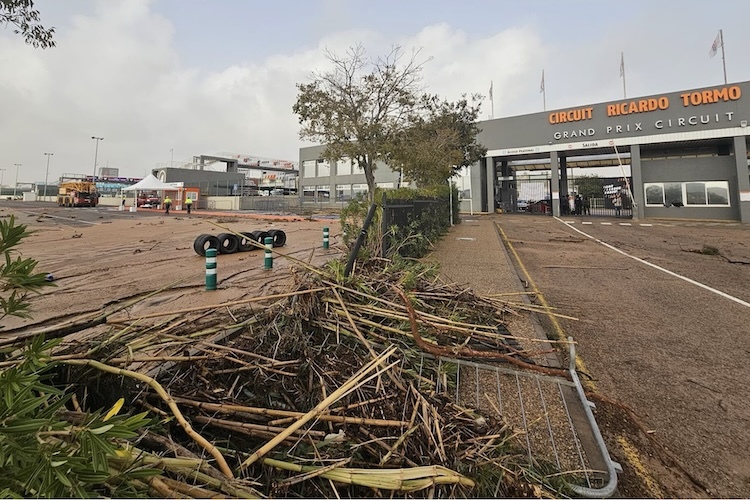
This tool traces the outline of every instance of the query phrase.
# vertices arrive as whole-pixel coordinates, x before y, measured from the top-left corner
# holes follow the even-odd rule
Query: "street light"
[[[98,147],[99,141],[103,140],[105,138],[101,137],[92,136],[91,139],[96,141],[95,157],[94,164],[94,173],[92,181],[95,181],[96,175],[97,160],[98,154]]]
[[[13,195],[15,199],[17,192],[18,179],[19,169],[22,164],[18,163],[17,163],[13,165],[16,166],[16,177],[14,187],[14,193]]]
[[[3,181],[4,171],[7,170],[3,168],[1,169],[0,170],[0,194],[2,194]]]
[[[46,202],[48,180],[49,168],[50,156],[51,156],[55,153],[45,153],[43,154],[47,156],[47,165],[45,178],[44,195],[45,200]]]

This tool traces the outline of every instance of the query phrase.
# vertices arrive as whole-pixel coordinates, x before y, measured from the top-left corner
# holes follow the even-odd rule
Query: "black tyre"
[[[286,233],[282,230],[269,230],[268,232],[269,236],[273,238],[273,247],[281,247],[285,245],[286,241]]]
[[[199,256],[205,257],[206,249],[213,248],[219,251],[219,239],[215,236],[207,234],[202,234],[197,237],[194,242],[194,250]]]
[[[244,238],[239,239],[239,252],[249,251],[253,250],[257,248],[250,241],[255,241],[253,237],[251,232],[241,232]]]
[[[264,244],[264,241],[266,237],[270,237],[270,234],[266,231],[258,230],[250,233],[254,240],[262,245]]]
[[[223,254],[231,254],[236,253],[239,249],[240,242],[239,241],[239,237],[234,234],[230,233],[222,233],[216,236],[219,241],[219,251]]]

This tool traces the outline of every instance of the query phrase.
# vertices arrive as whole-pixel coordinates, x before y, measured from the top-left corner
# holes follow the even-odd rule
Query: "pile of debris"
[[[578,480],[542,460],[530,462],[519,433],[496,407],[491,411],[460,405],[446,394],[460,390],[457,364],[438,360],[448,358],[513,364],[514,368],[565,377],[565,371],[544,366],[545,352],[535,340],[513,337],[506,327],[508,319],[523,313],[524,305],[496,296],[482,296],[469,289],[441,281],[434,266],[413,261],[372,259],[351,278],[343,278],[343,262],[332,261],[323,269],[297,262],[294,286],[287,293],[206,307],[134,317],[111,312],[92,329],[69,328],[50,358],[59,363],[58,377],[75,393],[65,417],[73,421],[98,408],[108,408],[124,397],[123,412],[147,411],[159,420],[124,447],[119,467],[147,466],[161,470],[148,481],[148,495],[203,498],[218,495],[247,498],[272,497],[476,497],[565,495],[567,482]],[[47,329],[49,335],[60,337],[61,330]]]

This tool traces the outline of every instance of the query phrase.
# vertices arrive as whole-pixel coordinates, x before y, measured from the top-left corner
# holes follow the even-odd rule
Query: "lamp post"
[[[173,166],[173,164],[174,148],[171,148],[170,151],[171,154],[170,163],[169,167],[172,168]]]
[[[16,175],[14,187],[14,193],[13,195],[15,199],[17,192],[18,179],[19,169],[22,164],[18,163],[17,163],[13,165],[16,166]]]
[[[94,171],[93,175],[92,182],[95,182],[98,153],[98,147],[99,141],[103,140],[105,138],[101,137],[92,136],[91,139],[96,141],[95,155],[94,164]]]
[[[7,170],[3,168],[1,169],[0,170],[0,194],[2,194],[3,181],[4,171]]]
[[[50,157],[55,153],[44,153],[45,156],[47,156],[47,163],[45,179],[44,194],[45,202],[46,200],[48,179],[49,169]]]

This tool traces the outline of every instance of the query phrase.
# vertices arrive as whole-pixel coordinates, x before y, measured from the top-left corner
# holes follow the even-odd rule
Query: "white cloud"
[[[7,30],[0,32],[0,119],[0,168],[8,168],[3,177],[6,185],[13,180],[13,163],[24,163],[21,182],[44,180],[45,152],[53,152],[51,179],[63,173],[88,173],[93,171],[94,135],[105,137],[99,148],[99,164],[119,167],[123,175],[142,176],[158,162],[168,162],[173,147],[175,160],[188,160],[195,154],[231,151],[295,160],[300,146],[298,120],[292,113],[297,83],[307,81],[312,71],[329,68],[322,49],[328,48],[342,55],[348,47],[361,42],[372,56],[385,55],[395,42],[408,53],[413,48],[423,48],[420,57],[429,58],[423,73],[427,90],[453,100],[465,93],[488,93],[490,81],[494,81],[495,117],[542,111],[542,98],[538,92],[542,68],[546,68],[547,105],[552,108],[620,98],[622,81],[618,79],[619,53],[629,34],[627,26],[611,28],[600,44],[580,40],[568,42],[562,37],[546,43],[535,24],[469,34],[446,22],[426,26],[417,32],[394,40],[373,29],[334,30],[333,26],[347,27],[345,20],[336,14],[339,0],[331,0],[328,26],[315,46],[300,47],[297,51],[272,55],[262,60],[236,63],[217,72],[185,65],[175,41],[176,28],[171,21],[154,12],[148,0],[123,0],[118,2],[100,1],[92,15],[76,15],[56,34],[57,48],[43,51],[29,47]],[[645,75],[658,75],[663,59],[653,58],[653,43],[664,45],[680,36],[680,27],[665,26],[658,39],[643,37],[631,41],[626,58],[631,95],[642,95],[650,89]],[[685,76],[695,69],[688,63],[659,77],[656,92],[690,87],[692,81]],[[701,48],[701,59],[705,51],[701,40],[680,50],[684,58]],[[740,33],[736,33],[736,64],[740,65]],[[658,15],[650,26],[642,25],[643,32],[657,31]],[[486,100],[482,114],[485,118],[491,110]],[[710,45],[713,35],[708,32],[705,42]]]

